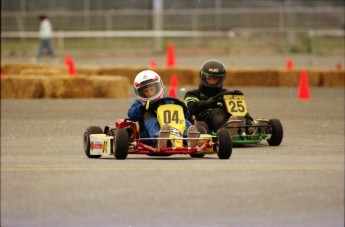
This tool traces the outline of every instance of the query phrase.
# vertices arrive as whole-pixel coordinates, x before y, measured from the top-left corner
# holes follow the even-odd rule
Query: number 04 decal
[[[179,120],[178,111],[174,111],[166,110],[163,112],[163,116],[164,122],[165,124],[169,124],[173,122],[175,122],[177,125],[179,122]]]
[[[157,118],[159,123],[161,127],[166,124],[168,124],[173,127],[176,128],[180,127],[179,126],[179,125],[183,125],[185,128],[185,121],[183,109],[181,106],[174,104],[166,104],[158,107],[157,112]],[[184,130],[183,128],[182,133]]]
[[[227,95],[223,97],[226,104],[227,109],[229,113],[235,116],[245,116],[247,113],[247,109],[245,101],[243,95]]]

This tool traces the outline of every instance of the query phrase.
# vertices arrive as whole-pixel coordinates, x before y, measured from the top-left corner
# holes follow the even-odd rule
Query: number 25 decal
[[[245,116],[247,113],[247,109],[246,105],[245,100],[241,99],[243,100],[229,99],[231,100],[226,100],[226,106],[229,113],[235,116]]]
[[[164,122],[165,124],[169,124],[174,121],[175,121],[177,125],[179,122],[178,111],[174,110],[176,111],[172,111],[166,110],[163,113],[164,118]]]
[[[233,101],[232,99],[230,102],[229,100],[229,105],[231,108],[231,112],[235,112],[234,113],[238,112],[242,113],[245,112],[245,106],[243,105],[243,101],[241,100]]]

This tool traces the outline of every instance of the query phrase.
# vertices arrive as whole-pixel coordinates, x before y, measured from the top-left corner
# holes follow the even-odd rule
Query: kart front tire
[[[218,140],[217,142],[216,149],[219,159],[229,159],[232,153],[232,139],[230,131],[224,128],[221,128],[217,133]]]
[[[91,126],[87,128],[84,134],[83,141],[83,145],[84,151],[87,157],[90,158],[99,158],[103,155],[91,155],[90,152],[91,145],[90,144],[90,135],[93,134],[102,134],[103,132],[102,128],[98,126]]]
[[[268,123],[270,126],[271,132],[271,136],[267,141],[270,146],[278,146],[281,144],[283,137],[283,128],[281,123],[280,120],[276,119],[270,119],[268,122]]]
[[[122,128],[117,128],[112,131],[113,135],[113,146],[112,146],[115,159],[117,159],[121,160],[126,159],[126,158],[128,154],[129,143],[129,139],[128,134],[126,130]]]

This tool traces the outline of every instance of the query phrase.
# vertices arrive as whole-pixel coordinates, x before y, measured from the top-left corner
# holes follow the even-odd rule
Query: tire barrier
[[[132,87],[131,84],[138,72],[151,67],[78,67],[77,71],[78,75],[74,77],[69,77],[66,67],[59,67],[50,65],[6,63],[1,65],[1,98],[125,98],[129,96],[129,91]],[[298,86],[302,69],[295,69],[287,70],[283,68],[267,69],[249,69],[227,68],[228,75],[224,84],[228,87],[255,86]],[[344,76],[344,69],[312,69],[305,69],[308,76],[309,85],[316,87],[345,87]],[[165,85],[168,86],[172,76],[176,75],[179,82],[179,86],[198,86],[199,80],[199,68],[178,67],[170,68],[153,68],[161,77]]]

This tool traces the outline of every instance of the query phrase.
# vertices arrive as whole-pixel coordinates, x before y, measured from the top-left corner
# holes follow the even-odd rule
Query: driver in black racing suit
[[[228,91],[222,87],[226,77],[226,70],[225,65],[221,62],[217,60],[207,60],[202,64],[199,75],[200,81],[199,88],[194,90],[189,91],[185,94],[184,101],[188,107],[190,114],[195,116],[195,120],[200,121],[204,121],[208,126],[209,130],[215,131],[225,126],[226,122],[228,121],[231,116],[228,112],[224,110],[223,103],[219,101],[217,101],[214,97],[219,94]],[[253,119],[248,112],[245,117],[247,125],[251,125],[255,123]],[[247,133],[252,133],[252,128],[247,129]],[[243,94],[241,91],[235,90],[236,93]]]

